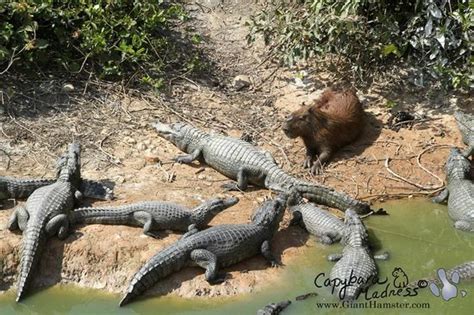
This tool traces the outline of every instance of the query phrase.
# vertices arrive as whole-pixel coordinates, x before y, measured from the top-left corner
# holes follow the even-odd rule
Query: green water
[[[118,307],[119,295],[107,294],[97,290],[78,289],[72,286],[57,286],[31,294],[20,304],[14,303],[14,292],[10,291],[0,296],[0,314],[177,314],[181,315],[190,314],[255,314],[257,309],[268,303],[288,299],[294,301],[283,314],[409,314],[474,314],[474,282],[458,285],[458,290],[465,290],[467,294],[447,301],[435,296],[427,289],[422,290],[416,297],[394,297],[378,299],[380,303],[388,302],[429,303],[429,309],[404,309],[400,308],[382,309],[345,309],[335,308],[325,309],[318,307],[316,303],[337,301],[325,288],[319,289],[313,285],[314,277],[321,272],[329,272],[334,263],[327,262],[325,256],[340,251],[341,245],[323,246],[310,239],[305,253],[290,264],[281,269],[281,281],[274,283],[258,292],[239,297],[223,298],[189,299],[174,297],[153,297],[133,303],[123,309]],[[452,228],[446,213],[446,207],[433,204],[425,200],[390,201],[381,205],[389,212],[391,216],[373,216],[365,220],[372,241],[377,251],[388,250],[391,256],[389,261],[378,261],[378,265],[381,278],[388,277],[390,283],[393,279],[391,273],[394,267],[401,267],[407,274],[410,282],[418,278],[433,274],[433,270],[442,267],[450,267],[466,261],[474,259],[474,235],[460,232]],[[319,295],[300,302],[294,300],[295,296],[316,290]],[[374,285],[369,292],[383,291],[385,285]]]

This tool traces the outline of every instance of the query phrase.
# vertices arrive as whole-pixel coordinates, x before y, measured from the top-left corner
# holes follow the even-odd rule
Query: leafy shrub
[[[416,1],[402,0],[395,1],[379,0],[306,0],[294,2],[289,5],[287,1],[273,0],[272,5],[254,16],[250,21],[251,31],[248,38],[251,42],[257,34],[262,34],[267,45],[271,45],[285,64],[291,65],[301,60],[330,53],[344,57],[358,71],[373,70],[375,66],[380,66],[402,58],[408,61],[419,69],[417,83],[423,84],[423,74],[427,73],[438,80],[442,78],[450,80],[450,84],[455,87],[472,85],[472,68],[474,61],[471,56],[474,20],[473,5],[469,5],[467,0],[456,1],[440,0],[420,0]]]
[[[12,62],[14,66],[29,67],[34,64],[48,70],[53,66],[62,66],[72,73],[88,67],[101,75],[109,77],[122,76],[131,70],[140,72],[142,81],[154,85],[160,85],[159,77],[164,66],[175,63],[181,65],[179,52],[170,36],[173,23],[186,18],[186,14],[179,4],[166,3],[162,0],[155,1],[109,0],[96,1],[86,0],[23,0],[15,2],[0,2],[0,66],[6,67]]]

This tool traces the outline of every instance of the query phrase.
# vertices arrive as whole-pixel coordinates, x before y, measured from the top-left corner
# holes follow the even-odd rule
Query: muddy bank
[[[78,227],[64,242],[54,238],[49,240],[43,253],[39,267],[34,273],[33,290],[61,283],[71,283],[82,287],[102,289],[112,292],[124,292],[135,272],[150,258],[161,249],[175,242],[182,235],[167,231],[160,232],[158,239],[143,235],[141,229],[124,226],[91,225]],[[262,288],[278,278],[279,268],[270,268],[262,257],[256,257],[227,269],[228,278],[223,284],[212,286],[205,281],[202,268],[187,268],[162,281],[147,294],[170,294],[182,297],[211,296],[230,296],[242,293],[248,293]],[[0,223],[2,227],[0,234],[0,266],[3,274],[0,284],[1,291],[15,288],[21,241],[21,235],[12,233],[4,229],[10,211],[1,211],[0,216]],[[304,248],[308,236],[297,227],[284,228],[278,233],[273,242],[275,253],[282,258],[282,262],[286,264]],[[235,210],[229,209],[230,213],[224,213],[214,219],[212,225],[226,222],[247,221],[244,217],[251,214],[253,202],[244,200],[240,207],[243,213],[236,216]]]

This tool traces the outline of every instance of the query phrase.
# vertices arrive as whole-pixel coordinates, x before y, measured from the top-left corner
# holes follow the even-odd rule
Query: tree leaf
[[[445,35],[442,33],[437,33],[436,37],[435,37],[436,39],[440,44],[443,48],[444,50],[445,46]]]
[[[424,30],[425,32],[425,36],[427,36],[427,37],[431,35],[432,31],[432,27],[433,25],[432,20],[433,19],[429,18],[425,26]]]

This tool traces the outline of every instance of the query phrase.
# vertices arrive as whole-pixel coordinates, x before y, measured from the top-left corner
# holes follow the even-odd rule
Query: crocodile
[[[0,176],[0,200],[7,199],[23,199],[27,198],[37,189],[55,183],[57,179],[39,179],[17,178],[6,176]],[[84,197],[92,198],[102,200],[111,200],[114,198],[112,190],[99,182],[91,180],[82,179],[79,188]]]
[[[462,136],[463,142],[468,146],[464,152],[463,150],[463,155],[467,158],[471,155],[474,159],[474,115],[469,114],[458,111],[454,113],[457,124]]]
[[[207,133],[188,124],[182,123],[165,124],[158,122],[152,125],[160,136],[170,141],[180,149],[188,154],[175,157],[175,162],[188,164],[201,157],[206,164],[228,177],[238,181],[222,185],[226,190],[246,190],[248,183],[293,196],[297,194],[317,203],[344,210],[348,208],[354,209],[359,213],[367,213],[371,210],[367,204],[352,198],[345,194],[326,187],[307,182],[290,175],[279,167],[270,153],[242,140],[226,136]]]
[[[240,200],[235,197],[228,198],[217,198],[206,201],[194,208],[192,212],[187,208],[183,206],[168,202],[156,201],[147,201],[116,207],[107,207],[97,208],[89,207],[76,209],[70,216],[70,224],[92,223],[107,224],[122,224],[136,226],[143,226],[144,230],[144,234],[155,236],[152,231],[167,229],[182,231],[187,231],[190,225],[198,229],[204,229],[213,217],[225,209],[234,205]]]
[[[229,266],[261,253],[266,260],[273,266],[278,266],[278,263],[272,254],[270,248],[270,242],[278,228],[283,216],[287,199],[280,196],[273,200],[266,200],[255,212],[249,224],[226,224],[214,226],[201,231],[191,231],[175,243],[155,254],[134,276],[119,306],[124,306],[140,295],[159,280],[189,265],[197,265],[205,269],[205,279],[212,284],[222,282],[225,278],[218,274],[218,269]]]
[[[368,236],[367,230],[359,216],[352,209],[348,209],[345,213],[345,228],[341,243],[345,246],[341,254],[337,254],[329,255],[328,260],[337,262],[332,269],[330,273],[330,279],[332,286],[332,293],[337,295],[341,300],[355,300],[363,290],[367,288],[376,281],[378,274],[376,265],[374,259],[382,259],[384,260],[388,258],[388,254],[384,253],[380,255],[373,255],[369,249]]]
[[[299,224],[307,230],[311,234],[316,236],[324,244],[328,244],[328,245],[341,240],[345,227],[342,221],[334,215],[327,211],[322,209],[311,203],[300,203],[289,207],[289,211],[293,214],[293,218],[290,224]]]
[[[257,311],[257,315],[277,315],[279,314],[292,303],[291,302],[290,300],[286,300],[276,303],[271,303],[265,306]]]
[[[448,210],[448,214],[454,222],[454,227],[463,231],[474,232],[474,183],[470,178],[470,161],[462,155],[458,148],[452,148],[449,155],[445,166],[447,181],[447,186],[437,197],[433,198],[433,201],[439,203],[447,200]]]
[[[21,252],[20,269],[18,280],[16,301],[18,302],[23,297],[32,277],[32,272],[40,257],[42,249],[45,245],[47,238],[56,235],[61,239],[67,238],[69,227],[68,213],[73,209],[75,201],[82,195],[78,190],[80,182],[80,145],[77,141],[69,145],[68,153],[63,157],[59,167],[59,175],[56,182],[52,184],[38,188],[28,197],[25,206],[21,205],[17,206],[9,221],[8,226],[9,230],[14,230],[19,229],[23,231],[23,236]]]

